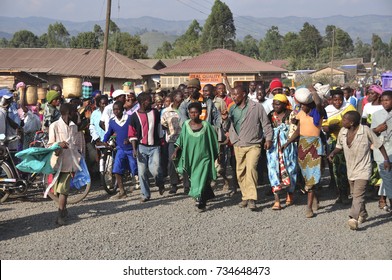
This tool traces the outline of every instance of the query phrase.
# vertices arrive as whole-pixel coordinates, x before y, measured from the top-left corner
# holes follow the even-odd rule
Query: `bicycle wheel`
[[[74,187],[71,187],[70,190],[67,200],[67,204],[75,204],[83,200],[88,194],[90,190],[91,186],[91,182],[78,189]],[[59,198],[58,195],[53,193],[51,189],[48,194],[49,197],[57,203],[58,203]],[[48,176],[45,176],[46,183],[47,182],[49,181],[47,180]]]
[[[0,166],[0,184],[1,186],[1,181],[8,179],[15,179],[17,175],[14,172],[7,162],[2,162]],[[10,195],[10,192],[8,191],[4,191],[0,190],[0,203],[2,203],[6,201]]]
[[[110,155],[108,155],[105,164],[105,170],[103,175],[101,178],[101,183],[104,189],[109,195],[113,195],[117,193],[117,185],[116,181],[115,176],[112,172],[113,164],[113,157]]]

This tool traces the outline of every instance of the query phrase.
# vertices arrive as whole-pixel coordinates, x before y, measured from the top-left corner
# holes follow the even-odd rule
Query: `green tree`
[[[120,28],[118,27],[116,23],[111,20],[110,19],[109,26],[109,34],[117,33],[120,32]]]
[[[76,36],[72,37],[70,41],[70,47],[73,48],[81,48],[98,49],[100,45],[99,42],[98,38],[94,32],[83,32],[81,33],[80,33]]]
[[[0,41],[0,48],[5,48],[9,47],[9,43],[7,39],[5,38],[1,38]]]
[[[304,58],[312,60],[316,60],[318,57],[321,46],[323,41],[319,31],[318,30],[314,25],[311,25],[307,22],[305,22],[302,29],[300,30],[299,35],[301,41],[301,45],[304,51]]]
[[[363,43],[361,39],[358,37],[356,40],[354,48],[354,55],[357,57],[362,57],[365,63],[366,62],[370,62],[371,60],[371,46],[372,45]]]
[[[243,41],[237,41],[235,45],[236,45],[236,49],[235,47],[236,52],[238,52],[242,54],[259,60],[260,56],[258,45],[258,41],[250,35],[246,35]]]
[[[173,48],[170,55],[171,57],[186,56],[195,56],[201,53],[199,42],[202,30],[200,25],[197,20],[193,20],[187,30],[184,34],[177,38],[173,44]],[[166,51],[168,46],[166,44]]]
[[[39,38],[39,41],[42,48],[47,48],[48,42],[48,37],[47,33],[42,34]]]
[[[381,57],[386,56],[388,55],[389,51],[389,45],[384,43],[378,34],[373,34],[372,37],[372,57],[375,58],[376,61],[379,61]]]
[[[270,61],[274,59],[278,59],[281,58],[281,54],[283,45],[283,38],[281,34],[280,36],[279,30],[277,26],[272,26],[267,32],[263,40],[260,40],[259,49],[261,59],[265,61]]]
[[[236,28],[235,30],[233,15],[228,6],[224,3],[219,0],[215,0],[215,1],[210,14],[206,20],[200,40],[200,45],[202,52],[204,52],[219,48],[234,49],[235,42],[234,41],[236,34]]]
[[[354,48],[353,40],[347,32],[339,28],[337,28],[336,33],[336,43],[342,53],[342,55],[347,55],[353,52]]]
[[[282,57],[288,59],[289,63],[288,69],[291,70],[295,70],[301,68],[302,68],[299,62],[300,62],[300,58],[303,54],[303,50],[301,40],[298,34],[293,32],[289,32],[284,35],[283,40],[282,53]]]
[[[383,65],[385,69],[392,69],[392,37],[391,39],[388,47],[388,52],[389,52],[388,56],[385,59],[385,61],[384,65]]]
[[[154,57],[158,59],[169,58],[173,58],[172,52],[173,50],[172,44],[170,42],[166,41],[164,41],[161,47],[158,48],[154,56]]]
[[[41,46],[39,39],[35,34],[30,31],[26,30],[22,30],[15,33],[14,33],[13,37],[9,42],[9,47],[18,48],[37,48]]]
[[[95,24],[93,29],[93,33],[94,32],[97,39],[98,39],[99,45],[103,45],[104,33],[100,25]]]
[[[372,38],[372,58],[374,58],[380,68],[386,68],[391,64],[391,60],[390,49],[389,51],[390,46],[386,43],[383,42],[379,35],[373,33]]]
[[[55,22],[57,23],[51,24],[49,25],[47,33],[47,42],[46,46],[49,48],[59,48],[68,47],[69,43],[69,36],[70,36],[67,30],[62,23]]]
[[[328,25],[325,30],[326,34],[324,38],[324,47],[328,49],[329,53],[332,46],[332,38],[334,41],[333,40],[334,49],[334,57],[338,58],[339,59],[350,56],[354,49],[354,46],[353,41],[348,33],[341,29],[333,25]]]
[[[126,32],[119,32],[114,39],[109,41],[109,49],[116,52],[126,56],[132,59],[141,59],[148,58],[147,52],[148,46],[141,43],[140,36],[132,36]]]

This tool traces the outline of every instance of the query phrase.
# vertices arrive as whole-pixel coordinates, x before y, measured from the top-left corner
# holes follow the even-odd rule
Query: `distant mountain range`
[[[349,33],[354,42],[359,37],[364,43],[371,43],[371,38],[373,33],[379,35],[382,39],[384,43],[390,43],[392,36],[391,21],[392,23],[392,16],[365,15],[352,17],[342,16],[332,16],[323,18],[293,17],[295,16],[281,18],[275,17],[262,18],[250,17],[234,17],[235,22],[237,38],[241,40],[245,36],[249,34],[258,39],[263,38],[267,30],[274,26],[279,28],[280,34],[284,35],[288,32],[299,32],[302,28],[304,23],[308,22],[316,27],[323,36],[326,25],[334,25]],[[184,20],[180,21],[172,20],[167,20],[145,16],[139,18],[117,19],[111,19],[117,24],[121,31],[141,35],[142,42],[149,46],[149,55],[154,54],[157,48],[165,41],[173,42],[176,38],[184,33],[189,26],[192,20]],[[95,24],[98,24],[104,28],[104,21],[75,22],[38,17],[31,17],[25,18],[0,16],[0,38],[10,39],[15,32],[22,30],[28,30],[39,36],[47,31],[48,25],[57,22],[61,22],[72,36],[80,32],[92,31]],[[202,26],[205,20],[198,20]]]

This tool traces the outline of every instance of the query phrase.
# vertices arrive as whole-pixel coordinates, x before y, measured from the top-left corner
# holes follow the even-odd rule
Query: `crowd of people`
[[[215,85],[207,84],[202,87],[199,79],[192,79],[170,91],[144,92],[137,95],[132,91],[116,90],[109,96],[93,90],[90,83],[84,84],[82,98],[63,99],[61,86],[57,84],[52,85],[43,104],[27,105],[25,95],[26,85],[20,82],[14,94],[6,89],[0,90],[0,134],[11,135],[18,133],[23,136],[20,145],[9,146],[11,150],[26,149],[32,141],[36,131],[43,130],[49,133],[48,147],[56,143],[60,146],[52,158],[53,165],[60,173],[54,185],[54,192],[59,195],[59,213],[55,223],[64,226],[68,214],[67,201],[72,176],[79,168],[80,158],[86,158],[87,145],[109,147],[109,142],[115,135],[116,153],[112,169],[118,186],[118,192],[113,198],[124,199],[129,195],[124,187],[123,176],[126,171],[140,183],[141,194],[140,203],[151,200],[150,179],[152,175],[161,196],[165,191],[165,177],[170,183],[169,194],[177,194],[182,183],[184,193],[195,199],[198,211],[205,212],[208,199],[213,199],[218,175],[224,178],[224,189],[232,196],[239,192],[242,198],[239,207],[257,211],[258,194],[257,189],[261,179],[268,179],[274,199],[271,210],[280,210],[294,204],[296,199],[294,193],[297,188],[307,195],[306,218],[312,218],[319,207],[318,191],[324,166],[329,165],[331,183],[338,192],[337,203],[351,204],[348,225],[353,230],[366,221],[365,193],[370,186],[379,196],[379,208],[389,211],[392,203],[392,174],[391,170],[392,150],[392,91],[383,91],[379,85],[368,85],[363,95],[356,96],[350,87],[334,88],[318,83],[313,86],[293,88],[285,87],[279,79],[273,79],[265,89],[264,83],[250,82],[248,89],[241,86],[231,87],[224,74],[224,82]],[[97,171],[103,177],[105,153],[97,149]],[[230,165],[233,175],[230,181],[226,175]],[[90,162],[90,172],[94,172]]]

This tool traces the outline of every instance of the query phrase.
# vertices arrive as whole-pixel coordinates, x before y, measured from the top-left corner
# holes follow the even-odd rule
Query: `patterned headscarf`
[[[292,107],[286,95],[284,94],[276,94],[275,96],[274,94],[273,100],[276,100],[287,104],[286,106],[286,110],[287,109],[291,110],[292,108]]]
[[[377,85],[371,85],[368,90],[369,91],[373,91],[378,94],[381,95],[383,91],[381,86]]]

